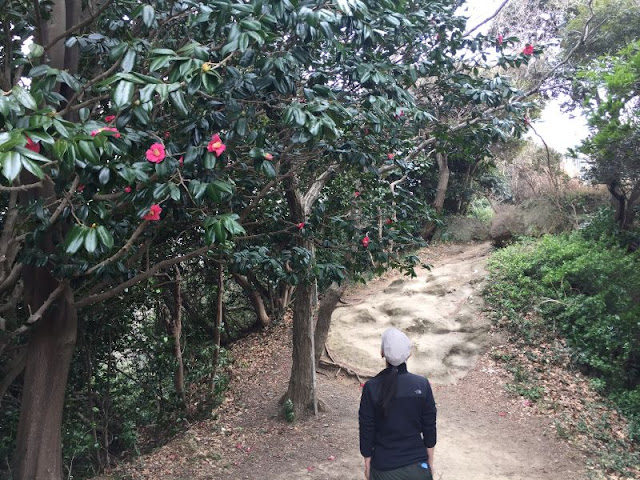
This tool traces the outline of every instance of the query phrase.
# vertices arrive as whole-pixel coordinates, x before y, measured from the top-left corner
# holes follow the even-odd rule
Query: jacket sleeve
[[[424,445],[428,448],[431,448],[435,446],[437,440],[436,417],[437,411],[431,387],[427,379],[425,402],[423,406],[421,424],[422,422],[422,429]]]
[[[360,451],[363,457],[371,457],[373,452],[374,439],[375,435],[375,406],[369,382],[367,382],[363,388],[359,411],[359,424],[360,446]]]

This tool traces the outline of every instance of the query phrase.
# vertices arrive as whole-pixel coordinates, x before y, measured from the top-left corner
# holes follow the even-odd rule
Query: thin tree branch
[[[26,324],[33,324],[40,320],[46,311],[57,299],[62,293],[68,285],[68,281],[62,281],[55,290],[51,292],[49,296],[38,309],[36,312],[31,314],[27,320]]]
[[[75,303],[75,308],[80,309],[89,305],[109,299],[117,295],[126,289],[140,282],[149,278],[154,275],[160,270],[167,267],[195,257],[203,254],[212,249],[215,245],[206,245],[187,254],[165,260],[158,263],[127,281],[116,286],[112,289],[102,293],[89,296]]]
[[[76,92],[67,103],[64,109],[56,113],[59,117],[63,117],[67,113],[73,108],[73,102],[83,93],[89,88],[96,83],[110,76],[119,66],[123,58],[122,54],[111,67],[99,75],[95,77],[83,85],[83,88]],[[84,104],[91,103],[97,99],[90,99],[82,103]]]
[[[90,24],[113,3],[114,0],[106,0],[102,6],[93,14],[83,21],[71,27],[64,32],[60,34],[52,40],[49,44],[45,46],[45,50],[50,50],[53,46],[73,32],[82,28],[85,26]]]
[[[0,185],[0,191],[14,192],[19,192],[42,187],[43,185],[43,181],[39,181],[37,182],[23,185],[13,186],[6,186]]]
[[[2,280],[2,283],[0,283],[0,293],[1,293],[13,287],[18,281],[20,277],[22,271],[23,265],[22,263],[16,263],[7,277]]]
[[[334,175],[337,172],[338,166],[337,164],[332,164],[313,182],[303,197],[301,202],[305,217],[309,215],[311,208],[318,199],[323,188]]]
[[[148,224],[149,222],[145,220],[141,223],[133,233],[126,243],[120,250],[110,257],[97,264],[84,273],[83,276],[90,275],[99,269],[109,264],[114,262],[126,254],[127,251],[130,250],[133,244],[142,233]]]
[[[477,25],[470,30],[464,33],[463,36],[464,37],[469,35],[476,30],[490,21],[498,15],[499,13],[506,5],[510,0],[505,0],[498,8],[493,14]]]
[[[79,177],[76,175],[69,189],[60,203],[54,212],[49,219],[50,224],[56,223],[55,222],[62,213],[65,208],[69,202],[73,194],[75,193],[80,181]]]

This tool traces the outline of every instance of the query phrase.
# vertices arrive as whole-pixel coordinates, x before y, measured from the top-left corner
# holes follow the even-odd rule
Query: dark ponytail
[[[396,396],[398,380],[398,366],[389,366],[384,373],[384,378],[382,382],[379,407],[381,410],[384,417],[388,417],[389,408],[392,401]]]

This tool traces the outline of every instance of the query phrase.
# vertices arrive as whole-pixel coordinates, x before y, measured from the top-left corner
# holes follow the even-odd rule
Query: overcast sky
[[[587,137],[588,129],[584,116],[572,116],[560,110],[560,102],[554,100],[548,102],[541,114],[540,119],[534,121],[533,124],[536,130],[549,146],[562,153],[566,152],[568,148],[577,146],[583,138]],[[493,14],[504,0],[468,0],[458,13],[469,16],[468,28],[472,28]],[[488,33],[489,23],[478,29],[482,33]],[[536,143],[541,143],[537,136],[531,136]]]

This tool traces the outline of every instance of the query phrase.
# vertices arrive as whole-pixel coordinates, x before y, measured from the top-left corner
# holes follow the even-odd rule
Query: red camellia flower
[[[214,153],[218,158],[226,149],[226,145],[223,144],[218,134],[214,134],[211,139],[207,147],[208,152]]]
[[[503,35],[501,34],[499,34],[497,38],[498,45],[502,45],[503,43]]]
[[[360,196],[360,192],[359,191],[355,191],[354,193],[354,197],[357,198]]]
[[[388,153],[387,156],[388,159],[390,160],[394,159],[395,155],[392,153]]]
[[[80,193],[82,193],[85,188],[85,186],[84,184],[80,184],[76,187],[76,191]]]
[[[163,144],[159,143],[153,143],[150,147],[146,152],[146,158],[149,162],[158,164],[162,162],[166,156],[165,148]]]
[[[523,54],[528,56],[533,54],[534,52],[534,46],[530,44],[527,44],[523,50],[522,52]]]
[[[264,156],[265,159],[269,160],[273,160],[274,157],[273,156],[271,153],[265,153]]]
[[[164,134],[164,138],[167,139],[169,139],[171,135],[169,131],[166,131]]]
[[[184,163],[184,159],[183,156],[180,156],[179,160],[177,161],[179,161],[179,165],[182,167]]]
[[[300,222],[297,226],[298,230],[302,230],[305,226],[305,223],[304,222]]]
[[[366,236],[361,240],[361,242],[364,248],[367,248],[370,242],[370,239],[368,235],[364,235]]]
[[[116,116],[114,115],[109,115],[104,118],[105,122],[109,123],[115,120]]]
[[[26,136],[25,137],[27,141],[25,148],[32,151],[36,153],[39,153],[41,149],[41,146],[39,142],[34,142],[30,137]]]
[[[153,221],[157,221],[160,220],[160,213],[162,212],[162,208],[157,204],[155,204],[150,207],[149,212],[142,217],[145,220]]]
[[[124,188],[124,192],[126,193],[130,193],[132,190],[131,186],[127,186]]]
[[[392,224],[392,220],[391,218],[387,218],[385,222],[388,225]]]

